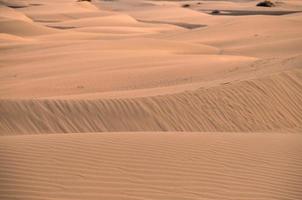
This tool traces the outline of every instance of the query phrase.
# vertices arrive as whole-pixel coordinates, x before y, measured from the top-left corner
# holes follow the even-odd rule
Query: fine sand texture
[[[253,200],[302,200],[302,0],[272,0],[274,7],[256,7],[260,0],[93,0],[89,1],[67,0],[0,0],[0,200],[15,200],[129,199],[134,200],[168,199]]]
[[[68,200],[77,199],[112,199],[116,200],[163,199],[177,199],[182,200],[207,199],[266,199],[270,200],[281,199],[301,199],[302,169],[301,157],[302,149],[302,134],[271,134],[255,133],[251,134],[231,133],[139,133],[95,133],[91,134],[87,133],[14,136],[1,136],[0,147],[1,164],[0,169],[0,198],[29,200],[60,199]]]

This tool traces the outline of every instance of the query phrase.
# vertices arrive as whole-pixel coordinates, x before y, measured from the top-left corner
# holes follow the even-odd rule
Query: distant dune
[[[274,7],[256,7],[260,0],[189,1],[173,0],[96,0],[88,1],[66,0],[0,0],[0,200],[105,199],[183,199],[241,199],[302,200],[302,67],[302,2],[297,0],[283,0],[273,1]]]

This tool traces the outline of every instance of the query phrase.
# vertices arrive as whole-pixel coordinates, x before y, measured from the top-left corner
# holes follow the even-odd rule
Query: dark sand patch
[[[276,16],[283,15],[292,14],[302,12],[300,11],[278,11],[274,10],[274,11],[261,10],[257,11],[243,10],[218,10],[221,12],[217,13],[213,13],[213,10],[197,10],[199,11],[214,15],[225,15],[236,16],[253,15],[272,15]]]
[[[139,22],[150,23],[165,24],[169,24],[177,26],[188,29],[194,29],[204,27],[206,27],[206,25],[198,24],[185,23],[181,22],[175,22],[159,21],[154,21],[142,20],[138,20]]]

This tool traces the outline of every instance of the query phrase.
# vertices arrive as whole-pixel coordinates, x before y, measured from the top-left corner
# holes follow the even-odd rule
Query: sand
[[[301,165],[302,139],[301,134],[271,134],[255,133],[251,134],[233,133],[139,133],[90,133],[34,135],[28,135],[15,137],[7,136],[1,138],[0,154],[2,162],[0,169],[1,178],[0,199],[22,199],[26,200],[39,199],[300,199],[302,194],[301,185]]]
[[[193,199],[302,199],[302,135],[302,2],[297,0],[280,0],[271,8],[257,7],[258,0],[214,1],[140,0],[94,1],[58,0],[0,0],[0,199]],[[212,14],[212,10],[220,10],[219,14]]]

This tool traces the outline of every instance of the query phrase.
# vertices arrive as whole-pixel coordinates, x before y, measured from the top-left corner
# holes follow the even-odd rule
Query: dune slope
[[[246,132],[257,131],[294,131],[301,130],[302,120],[302,72],[297,69],[288,72],[284,72],[264,78],[223,85],[211,88],[175,94],[141,98],[80,100],[74,99],[62,100],[1,100],[0,132],[5,135],[31,133],[51,133],[117,131],[212,131],[216,132],[223,131],[242,131]]]
[[[236,199],[240,200],[253,199],[257,200],[265,199],[269,200],[280,199],[296,200],[302,196],[301,183],[302,177],[301,146],[302,138],[301,134],[282,134],[202,133],[188,133],[184,134],[166,133],[159,134],[145,133],[125,133],[97,134],[69,134],[13,136],[1,137],[0,150],[0,199],[21,199],[25,200],[60,199],[70,200],[75,199],[135,199],[139,200],[150,199],[177,199],[182,200],[205,199],[209,200],[220,199]]]

